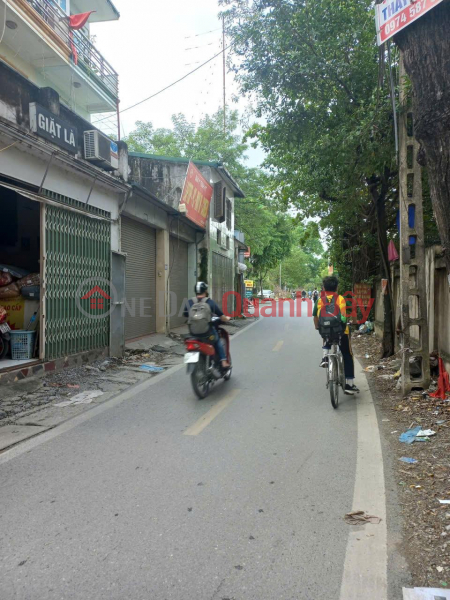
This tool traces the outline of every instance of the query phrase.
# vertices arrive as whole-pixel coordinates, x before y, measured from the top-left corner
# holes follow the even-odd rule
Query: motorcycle
[[[10,333],[11,329],[6,321],[7,313],[2,311],[0,314],[0,360],[5,358],[9,351],[10,345]]]
[[[217,329],[219,336],[219,341],[224,347],[228,362],[230,363],[230,367],[224,369],[213,345],[203,339],[190,335],[186,337],[185,342],[187,353],[185,354],[184,361],[187,366],[187,373],[190,374],[192,386],[195,393],[199,399],[203,399],[207,397],[215,382],[223,378],[226,382],[230,379],[232,371],[232,365],[230,351],[230,344],[229,335],[225,329],[219,326]],[[213,324],[221,320],[217,317],[212,317]]]

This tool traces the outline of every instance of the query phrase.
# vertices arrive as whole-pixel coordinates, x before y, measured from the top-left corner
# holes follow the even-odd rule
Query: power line
[[[232,46],[232,43],[225,48],[203,63],[182,77],[160,90],[154,94],[122,110],[119,114],[122,114],[138,106],[159,95],[165,91],[169,89],[185,79],[219,56]],[[94,125],[103,121],[109,117],[104,118],[94,122]]]
[[[189,39],[197,37],[211,33],[222,30],[220,29],[222,28],[218,28],[216,29],[201,33],[190,36],[185,36],[185,39]]]

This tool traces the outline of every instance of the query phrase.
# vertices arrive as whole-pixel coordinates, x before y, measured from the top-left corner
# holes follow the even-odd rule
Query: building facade
[[[210,295],[220,304],[232,311],[234,306],[233,296],[227,298],[227,293],[235,290],[234,204],[235,197],[243,197],[243,193],[226,168],[220,162],[200,161],[192,161],[213,188],[213,193],[209,213],[205,228],[198,227],[187,219],[183,222],[188,227],[194,228],[195,237],[189,239],[186,235],[180,243],[171,245],[171,253],[169,263],[169,288],[171,300],[179,309],[186,298],[192,297],[195,280],[207,280],[210,290]],[[189,159],[164,157],[130,152],[129,156],[130,178],[174,211],[178,210],[189,163]],[[179,310],[175,316],[172,305],[170,321],[172,327],[185,322]]]
[[[90,123],[91,115],[116,110],[118,98],[118,76],[88,38],[88,26],[79,31],[70,29],[69,15],[86,10],[96,10],[93,20],[117,19],[119,15],[109,0],[7,0],[0,0],[0,20],[6,24],[0,49],[0,208],[2,215],[0,230],[0,261],[3,283],[12,278],[11,286],[0,285],[0,304],[7,308],[13,330],[27,328],[30,314],[36,327],[35,346],[28,360],[0,360],[0,375],[20,367],[24,375],[55,368],[55,360],[64,362],[75,355],[84,360],[107,353],[119,354],[123,353],[123,320],[108,286],[114,280],[120,292],[125,257],[121,251],[120,211],[133,190],[129,184],[126,145],[109,140]],[[21,274],[33,274],[34,289],[20,288]]]

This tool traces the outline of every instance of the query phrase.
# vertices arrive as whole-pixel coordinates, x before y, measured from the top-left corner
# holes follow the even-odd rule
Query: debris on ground
[[[346,514],[344,517],[345,522],[352,525],[362,525],[368,523],[374,524],[378,524],[381,522],[381,518],[368,514],[361,510],[357,510]]]
[[[417,588],[411,589],[403,588],[403,600],[450,600],[450,590],[442,588],[419,588],[415,587]],[[441,582],[441,586],[444,582]]]
[[[450,463],[448,456],[450,445],[450,393],[438,396],[438,376],[445,377],[441,368],[439,374],[437,367],[440,363],[435,352],[431,354],[430,361],[432,381],[428,390],[413,390],[403,397],[401,389],[401,372],[402,356],[401,351],[389,358],[381,358],[381,343],[375,334],[352,338],[355,355],[364,367],[383,367],[383,374],[393,374],[393,379],[382,377],[378,369],[366,373],[380,419],[380,426],[395,458],[392,464],[393,472],[397,482],[397,492],[403,519],[403,540],[402,551],[408,562],[413,585],[443,588],[450,579]],[[412,430],[421,433],[410,438],[413,443],[408,444],[408,457],[403,456],[406,445],[399,440],[400,433],[406,433]],[[418,600],[419,596],[404,596],[410,600]],[[389,418],[389,422],[384,423],[382,418]],[[370,361],[364,358],[366,354],[370,355]],[[416,363],[410,362],[414,370]],[[426,443],[415,443],[422,440]]]
[[[92,403],[93,399],[103,395],[103,392],[99,390],[95,390],[93,391],[86,391],[81,393],[74,396],[69,400],[59,403],[54,404],[54,406],[59,407],[63,407],[80,404],[88,404]]]

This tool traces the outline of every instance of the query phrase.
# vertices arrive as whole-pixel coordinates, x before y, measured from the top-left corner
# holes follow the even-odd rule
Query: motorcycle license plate
[[[0,332],[3,333],[7,333],[11,331],[11,330],[8,324],[6,323],[0,325]]]
[[[199,360],[200,353],[198,352],[189,352],[184,355],[184,363],[187,364],[193,363],[197,363]]]

